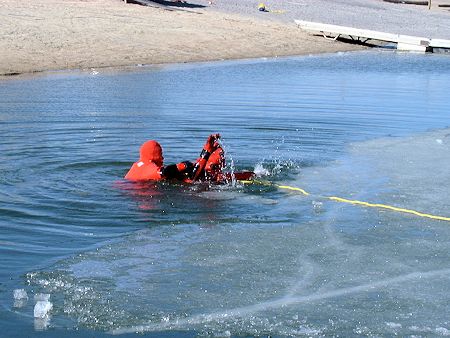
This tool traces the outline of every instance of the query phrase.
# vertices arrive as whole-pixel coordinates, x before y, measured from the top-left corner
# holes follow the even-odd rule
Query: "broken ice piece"
[[[44,318],[48,315],[51,310],[53,306],[53,305],[51,302],[47,301],[37,301],[37,302],[34,308],[34,317],[37,318]]]
[[[26,290],[22,289],[15,289],[13,292],[14,299],[17,300],[28,299],[28,296]]]

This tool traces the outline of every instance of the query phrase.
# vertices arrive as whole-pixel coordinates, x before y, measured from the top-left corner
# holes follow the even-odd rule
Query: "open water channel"
[[[153,337],[231,336],[450,336],[450,223],[402,213],[335,202],[322,197],[335,196],[385,204],[450,217],[450,57],[382,51],[332,54],[291,58],[148,67],[119,71],[94,70],[46,74],[32,78],[14,78],[0,83],[0,337],[134,335],[135,331]],[[230,169],[258,171],[261,180],[307,189],[309,196],[267,185],[214,186],[170,184],[130,184],[121,179],[137,156],[140,143],[154,138],[163,145],[166,164],[196,158],[208,134],[220,131],[227,150]],[[33,319],[34,294],[49,293],[53,307],[48,318]],[[13,300],[14,289],[26,289],[29,299]]]

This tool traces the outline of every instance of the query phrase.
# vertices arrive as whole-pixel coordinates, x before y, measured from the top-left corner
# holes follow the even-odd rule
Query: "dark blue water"
[[[356,193],[368,198],[392,199],[401,189],[407,196],[412,184],[388,186],[394,175],[362,175],[372,170],[368,157],[349,158],[348,145],[387,137],[414,137],[424,131],[449,127],[450,58],[444,56],[380,52],[362,52],[282,59],[167,66],[118,71],[57,73],[0,82],[0,318],[0,325],[6,336],[29,336],[34,334],[79,335],[136,331],[137,326],[158,336],[166,335],[274,335],[445,334],[450,328],[443,315],[449,309],[445,302],[422,315],[416,313],[422,304],[436,303],[435,297],[412,300],[413,288],[405,295],[393,287],[386,301],[369,293],[350,299],[344,297],[359,285],[368,285],[401,275],[402,281],[413,279],[418,270],[447,275],[445,247],[435,263],[425,260],[415,267],[412,248],[389,243],[384,253],[396,253],[399,260],[391,265],[377,255],[381,238],[392,238],[390,232],[367,237],[360,232],[377,224],[409,225],[411,218],[351,208],[315,210],[318,204],[266,187],[211,187],[156,184],[132,185],[121,180],[132,162],[137,159],[139,145],[147,139],[156,139],[163,145],[166,164],[196,158],[208,134],[220,131],[229,156],[237,170],[259,170],[267,180],[295,185],[307,184],[321,193]],[[42,325],[33,321],[33,293],[50,292],[54,305],[51,319]],[[431,230],[430,241],[418,247],[426,257],[432,254],[433,235],[438,232],[441,243],[449,241],[448,233]],[[14,307],[12,291],[24,287],[30,295],[27,304]],[[430,194],[428,202],[418,207],[429,208],[434,198],[444,204],[435,205],[435,212],[449,215],[441,196]],[[377,268],[376,277],[365,269],[368,263],[353,251],[365,251]],[[342,282],[335,260],[341,254],[347,265],[341,267],[351,278]],[[429,293],[444,294],[449,291],[448,279]],[[370,300],[382,313],[371,321]],[[381,163],[384,151],[376,152],[376,145],[363,153],[374,152]],[[328,311],[316,312],[316,298]],[[314,246],[325,248],[320,253],[311,251]],[[423,229],[422,221],[414,221],[417,229]],[[428,172],[415,168],[411,174]],[[233,319],[228,321],[223,318],[227,312]],[[328,275],[322,282],[319,271]],[[395,153],[390,160],[403,157]],[[344,167],[334,165],[342,159]],[[415,324],[401,322],[406,318]]]

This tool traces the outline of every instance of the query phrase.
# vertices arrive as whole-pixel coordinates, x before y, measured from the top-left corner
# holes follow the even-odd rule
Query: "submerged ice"
[[[28,299],[28,295],[25,289],[17,289],[13,290],[13,300],[14,298],[13,307],[16,308],[21,308],[25,306],[26,306]]]

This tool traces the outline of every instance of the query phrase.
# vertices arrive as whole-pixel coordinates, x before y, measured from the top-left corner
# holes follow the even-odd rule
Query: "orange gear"
[[[141,146],[140,151],[140,157],[139,161],[135,162],[125,176],[125,179],[132,181],[159,180],[163,178],[161,173],[163,166],[163,160],[162,149],[159,143],[153,140],[151,140],[146,142]]]
[[[212,152],[205,166],[205,175],[207,180],[216,181],[221,181],[223,178],[223,170],[225,166],[225,158],[223,149],[219,146],[214,152]]]
[[[140,149],[140,159],[132,165],[125,177],[125,179],[132,181],[160,180],[167,179],[175,179],[183,181],[187,183],[191,183],[199,179],[208,181],[221,182],[226,179],[222,171],[225,166],[225,158],[223,150],[217,141],[220,137],[220,134],[211,134],[205,144],[200,156],[194,163],[187,161],[164,167],[163,162],[162,148],[159,143],[153,140],[148,141],[143,144]]]

